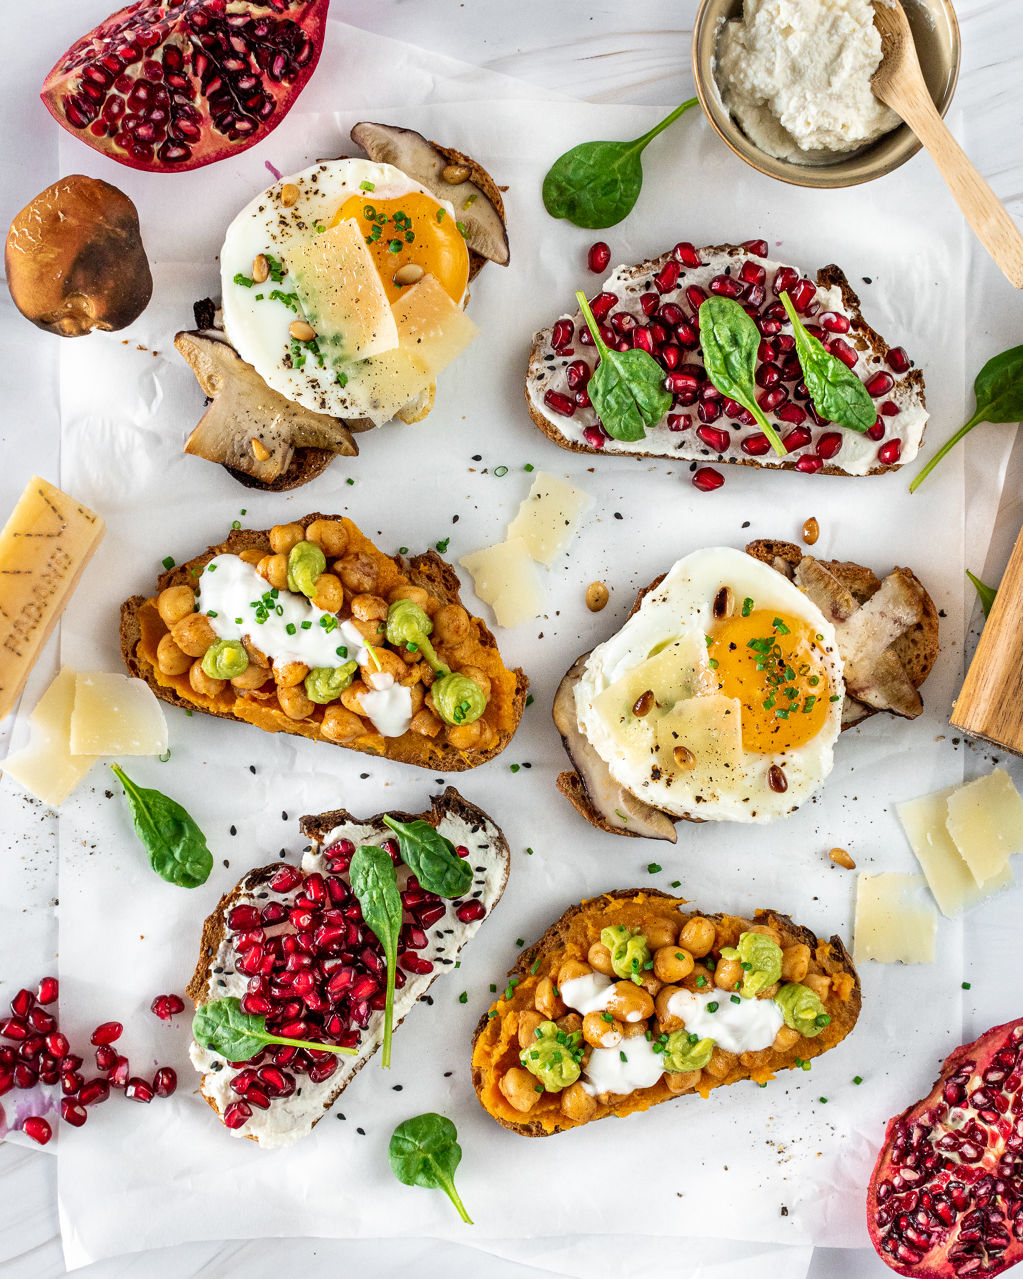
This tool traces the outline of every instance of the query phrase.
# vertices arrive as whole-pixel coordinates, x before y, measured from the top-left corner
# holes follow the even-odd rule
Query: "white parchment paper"
[[[644,1232],[654,1236],[715,1236],[773,1244],[862,1245],[862,1191],[886,1117],[905,1104],[909,1074],[923,1083],[959,1036],[960,925],[941,920],[938,962],[926,968],[864,968],[864,1011],[854,1035],[805,1074],[788,1074],[763,1090],[745,1084],[629,1118],[623,1130],[603,1123],[539,1144],[501,1130],[478,1106],[467,1074],[470,1031],[515,956],[572,902],[610,887],[672,885],[708,911],[779,907],[823,934],[850,937],[854,877],[827,861],[827,848],[845,846],[865,871],[913,869],[891,804],[958,779],[962,763],[942,738],[961,671],[964,476],[955,454],[911,500],[905,474],[857,481],[729,468],[719,493],[696,493],[685,470],[627,459],[601,461],[560,451],[530,425],[520,390],[531,333],[567,307],[575,287],[592,288],[584,251],[594,236],[548,219],[539,200],[539,180],[557,154],[584,137],[635,137],[657,117],[652,110],[531,103],[487,86],[485,102],[471,100],[474,78],[447,80],[391,42],[360,44],[357,77],[317,75],[308,97],[264,145],[215,168],[161,182],[93,159],[89,168],[128,190],[139,206],[157,285],[152,306],[125,337],[62,348],[62,485],[105,515],[110,529],[64,624],[63,660],[117,669],[116,607],[127,594],[150,590],[164,555],[182,560],[221,538],[234,519],[259,528],[316,510],[347,513],[384,547],[421,549],[450,537],[449,559],[498,540],[529,486],[525,462],[566,476],[597,499],[572,551],[549,572],[547,616],[499,637],[506,660],[526,667],[536,696],[511,747],[493,763],[453,780],[504,827],[514,853],[508,892],[491,921],[396,1036],[392,1071],[369,1065],[305,1143],[274,1153],[228,1137],[189,1085],[187,1017],[162,1024],[147,1011],[154,994],[183,989],[195,963],[201,919],[248,868],[301,850],[296,817],[343,804],[357,813],[423,806],[441,782],[422,772],[169,709],[172,760],[135,762],[129,773],[184,800],[206,832],[217,863],[208,885],[188,894],[151,874],[113,783],[97,770],[61,815],[61,971],[68,1029],[79,1035],[112,1016],[127,1024],[123,1047],[141,1074],[170,1063],[182,1081],[174,1099],[130,1111],[117,1099],[60,1144],[60,1214],[69,1266],[126,1250],[229,1235],[438,1236],[464,1240],[466,1232],[441,1197],[398,1185],[386,1167],[387,1138],[401,1118],[432,1108],[455,1119],[465,1154],[458,1181],[481,1248],[518,1228],[532,1236],[634,1232],[619,1195],[615,1156],[660,1173],[643,1182]],[[841,739],[832,776],[816,802],[774,827],[685,826],[677,846],[605,836],[585,825],[552,788],[565,759],[548,715],[552,692],[571,659],[621,625],[637,590],[687,550],[762,536],[794,537],[809,514],[823,527],[817,553],[887,568],[912,565],[943,610],[943,654],[925,689],[926,714],[911,725],[879,716]],[[217,289],[216,253],[227,221],[267,180],[264,160],[287,172],[345,149],[348,127],[360,117],[404,123],[480,157],[507,191],[513,267],[487,269],[473,287],[472,313],[484,336],[443,376],[434,413],[418,427],[390,426],[360,439],[361,454],[290,495],[255,494],[179,450],[203,403],[170,338],[191,323],[191,301]],[[867,320],[924,365],[935,441],[963,421],[962,236],[958,215],[923,156],[869,188],[818,194],[771,183],[745,168],[694,115],[652,146],[638,210],[608,237],[617,263],[653,255],[682,238],[700,244],[765,236],[775,256],[810,270],[836,260],[862,295]],[[611,605],[596,617],[584,609],[584,585],[597,577],[612,587]],[[82,165],[82,151],[67,141],[66,169]]]

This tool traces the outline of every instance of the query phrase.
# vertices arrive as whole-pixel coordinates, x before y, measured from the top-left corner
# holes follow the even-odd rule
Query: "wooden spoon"
[[[898,114],[916,135],[930,154],[968,222],[984,247],[1015,288],[1023,288],[1023,237],[1010,215],[974,167],[945,124],[934,104],[924,80],[908,20],[899,0],[873,0],[874,22],[882,41],[882,61],[870,81],[874,95]]]

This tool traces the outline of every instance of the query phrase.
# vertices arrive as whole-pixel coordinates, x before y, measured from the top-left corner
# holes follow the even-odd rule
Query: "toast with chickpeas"
[[[473,1039],[472,1078],[480,1103],[501,1125],[523,1136],[547,1136],[611,1115],[622,1117],[680,1096],[698,1094],[748,1078],[764,1085],[780,1071],[797,1068],[839,1044],[856,1025],[861,1001],[859,980],[846,947],[838,936],[825,940],[774,910],[757,910],[751,918],[689,910],[686,900],[649,889],[613,891],[570,908],[521,954],[504,991],[480,1019]]]
[[[462,607],[455,571],[432,550],[410,558],[382,553],[347,517],[314,514],[265,531],[232,529],[225,541],[160,575],[154,594],[133,596],[121,606],[121,654],[130,673],[145,680],[159,698],[185,709],[241,721],[270,732],[284,732],[440,772],[466,770],[492,759],[507,746],[522,716],[529,681],[521,670],[505,667],[490,629]]]

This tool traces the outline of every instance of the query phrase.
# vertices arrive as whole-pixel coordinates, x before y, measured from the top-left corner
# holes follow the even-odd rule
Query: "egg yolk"
[[[351,196],[339,209],[330,225],[354,218],[362,231],[389,300],[394,302],[415,280],[403,284],[395,282],[395,275],[404,267],[419,267],[423,274],[433,275],[454,303],[460,305],[468,282],[469,259],[465,241],[453,218],[437,201],[422,193],[414,192],[391,199],[374,199],[370,193]]]
[[[803,619],[751,607],[746,617],[739,612],[714,625],[708,637],[708,655],[712,672],[723,695],[741,701],[742,747],[751,752],[770,753],[792,749],[810,741],[822,729],[829,713],[832,693],[820,635]]]

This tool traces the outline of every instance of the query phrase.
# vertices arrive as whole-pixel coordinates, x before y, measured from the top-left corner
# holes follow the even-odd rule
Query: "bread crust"
[[[816,282],[819,287],[827,288],[837,286],[841,291],[844,307],[852,316],[850,334],[864,340],[873,353],[883,358],[890,349],[889,343],[864,320],[859,299],[842,270],[836,264],[829,264],[817,271]],[[525,386],[527,410],[534,425],[559,447],[573,452],[604,456],[604,450],[565,437],[558,429],[556,422],[537,409],[530,400],[529,387],[532,371],[541,364],[546,345],[542,332],[535,336],[531,349]],[[798,458],[766,464],[754,457],[745,456],[719,460],[708,452],[706,464],[738,465],[770,470],[795,470]],[[664,462],[689,465],[694,459],[673,458],[667,454],[640,449],[616,449],[611,456],[622,457],[652,458]],[[734,256],[748,256],[748,251],[741,245],[723,244],[700,248],[699,252],[706,255],[725,253]],[[922,405],[926,403],[923,374],[919,368],[914,368],[906,376],[906,383],[919,391]],[[660,258],[639,264],[634,270],[637,275],[656,273],[670,254]],[[849,472],[831,462],[825,462],[818,474],[849,476]],[[880,475],[900,468],[901,463],[871,467],[864,475]]]
[[[842,939],[835,935],[825,942],[804,926],[795,924],[790,917],[772,909],[757,909],[751,919],[701,911],[685,911],[686,900],[654,889],[617,889],[569,907],[534,943],[523,950],[508,976],[515,979],[515,993],[528,991],[532,980],[556,974],[565,958],[573,957],[568,940],[574,928],[600,917],[606,902],[653,899],[678,904],[682,922],[697,915],[720,925],[725,919],[781,927],[788,945],[800,943],[808,946],[823,970],[832,975],[847,974],[852,983],[848,998],[837,1007],[828,1006],[832,1021],[815,1039],[800,1039],[798,1055],[803,1061],[822,1054],[842,1041],[855,1026],[861,1006],[860,982],[851,957]],[[479,1103],[500,1125],[522,1136],[544,1137],[584,1125],[566,1119],[549,1128],[536,1119],[517,1122],[493,1112],[485,1101],[486,1072],[477,1058],[477,1045],[490,1024],[494,1007],[501,1018],[510,1001],[499,999],[478,1021],[472,1037],[473,1060],[472,1079]],[[594,1119],[625,1115],[675,1098],[674,1094],[641,1099],[646,1103],[634,1106],[619,1104]],[[725,1078],[706,1084],[707,1090],[753,1077],[751,1070],[739,1063]],[[772,1064],[771,1070],[795,1068],[795,1050],[788,1061]],[[655,1093],[661,1086],[657,1085],[640,1093]]]
[[[225,540],[184,563],[167,570],[158,577],[154,596],[133,595],[121,605],[119,639],[122,657],[130,674],[145,681],[159,699],[181,708],[244,723],[229,710],[221,710],[184,697],[157,679],[155,668],[138,652],[142,635],[139,611],[164,588],[177,585],[193,586],[200,572],[214,556],[258,549],[270,553],[269,530],[234,529]],[[509,714],[513,722],[510,729],[497,729],[497,741],[486,750],[470,749],[460,751],[444,743],[435,743],[426,760],[403,757],[408,752],[392,754],[393,744],[405,738],[385,738],[385,753],[352,743],[331,742],[319,733],[302,733],[296,725],[305,721],[286,721],[277,730],[381,758],[399,758],[403,762],[441,772],[466,771],[499,755],[509,743],[524,711],[529,682],[521,667],[508,671],[515,679]],[[460,584],[454,569],[432,549],[409,560],[402,556],[387,557],[413,585],[422,586],[444,603],[460,604]],[[500,658],[495,637],[481,618],[472,618],[480,645]],[[343,516],[312,513],[299,520],[306,526],[316,519],[343,520]]]

